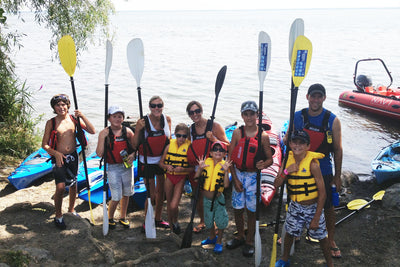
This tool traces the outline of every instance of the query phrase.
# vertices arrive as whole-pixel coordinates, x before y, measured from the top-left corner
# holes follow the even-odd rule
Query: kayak
[[[389,182],[397,179],[398,181],[400,178],[400,141],[398,141],[382,149],[372,162],[371,165],[373,171],[375,175],[376,180],[379,185],[385,182]]]
[[[53,165],[51,161],[51,156],[42,148],[41,148],[31,154],[11,173],[8,177],[9,182],[18,190],[23,189],[27,187],[40,178],[52,172]],[[78,148],[77,146],[77,152],[80,153],[81,151],[81,147],[77,139]]]
[[[400,121],[400,88],[391,88],[393,79],[384,62],[378,58],[374,58],[370,59],[364,59],[357,61],[353,78],[354,85],[356,86],[357,90],[351,91],[346,91],[340,94],[339,99],[339,104],[382,116],[395,119]],[[380,84],[373,86],[371,78],[369,76],[361,74],[357,76],[358,65],[360,62],[377,61],[382,64],[388,76],[389,83],[386,87]]]
[[[269,206],[276,192],[276,190],[273,184],[276,177],[279,171],[281,165],[282,155],[280,144],[280,138],[277,132],[274,128],[272,122],[269,117],[265,114],[263,114],[262,121],[262,125],[263,129],[269,136],[272,153],[273,162],[271,166],[261,171],[261,200],[265,206]]]

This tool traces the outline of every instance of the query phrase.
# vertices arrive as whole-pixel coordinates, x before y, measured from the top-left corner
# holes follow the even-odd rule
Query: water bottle
[[[338,205],[339,207],[339,194],[336,189],[336,185],[332,185],[331,189],[332,193],[332,202],[333,206],[337,207]]]
[[[120,150],[120,154],[123,160],[123,161],[125,168],[131,168],[132,166],[132,164],[130,163],[128,163],[128,152],[126,150],[122,150],[121,152]]]
[[[186,180],[185,182],[184,189],[185,195],[191,196],[192,194],[192,188],[190,183],[189,180]]]

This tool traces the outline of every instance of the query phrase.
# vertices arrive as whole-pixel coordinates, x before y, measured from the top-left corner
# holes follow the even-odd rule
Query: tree
[[[32,111],[32,107],[30,101],[31,94],[25,86],[24,82],[19,81],[14,72],[15,66],[9,55],[14,47],[20,48],[19,40],[23,34],[16,31],[10,31],[7,24],[7,18],[5,14],[19,14],[20,10],[28,8],[35,13],[35,20],[38,24],[43,25],[52,32],[52,36],[50,40],[50,48],[54,51],[53,55],[57,57],[56,49],[57,47],[57,42],[62,36],[67,34],[72,36],[75,42],[78,54],[87,48],[87,41],[92,39],[97,30],[100,30],[102,36],[108,36],[109,15],[115,11],[111,0],[59,0],[55,1],[47,0],[0,0],[0,155],[10,155],[19,157],[23,157],[35,150],[38,142],[38,138],[34,136],[34,128],[38,121],[31,117]]]

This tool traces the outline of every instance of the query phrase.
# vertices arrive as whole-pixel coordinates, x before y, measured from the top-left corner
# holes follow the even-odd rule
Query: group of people
[[[107,173],[111,196],[108,212],[109,224],[110,229],[114,229],[118,222],[113,219],[116,208],[120,203],[120,217],[118,223],[125,227],[130,228],[126,215],[129,198],[133,193],[134,181],[129,167],[138,155],[138,176],[148,181],[151,201],[155,208],[155,227],[168,228],[177,235],[181,233],[178,209],[185,181],[189,180],[194,190],[200,187],[196,210],[201,222],[192,231],[199,232],[205,228],[209,229],[209,236],[200,243],[203,245],[214,245],[214,252],[218,254],[223,251],[223,232],[229,223],[223,192],[229,185],[229,172],[232,176],[232,204],[238,235],[227,242],[226,247],[231,250],[243,245],[243,255],[250,257],[254,254],[254,242],[257,196],[257,171],[268,167],[273,163],[268,134],[263,131],[258,141],[258,106],[253,100],[242,103],[240,112],[244,125],[234,130],[231,141],[227,139],[224,129],[219,123],[204,118],[202,105],[197,101],[190,101],[185,110],[194,123],[189,127],[183,123],[177,124],[174,130],[175,139],[171,139],[171,118],[163,113],[164,101],[158,96],[153,96],[149,102],[150,113],[137,121],[135,132],[122,125],[126,114],[119,106],[111,106],[108,111],[109,126],[103,129],[99,134],[96,152],[107,164]],[[330,191],[333,183],[340,191],[340,182],[342,155],[340,122],[336,116],[322,106],[326,96],[325,88],[319,84],[314,84],[308,89],[307,96],[309,107],[295,113],[293,134],[287,137],[290,150],[286,165],[282,166],[275,181],[276,188],[286,181],[290,198],[290,202],[285,225],[284,254],[275,266],[289,266],[289,250],[294,237],[300,236],[304,227],[308,228],[311,237],[319,240],[328,265],[332,266],[332,257],[341,257],[340,251],[334,240],[334,230],[335,220]],[[78,164],[76,151],[75,130],[77,122],[91,134],[95,133],[94,127],[79,110],[75,110],[75,117],[69,115],[70,102],[67,95],[61,94],[53,97],[50,102],[56,116],[47,122],[41,146],[53,157],[55,165],[53,170],[56,184],[55,204],[56,212],[54,223],[60,229],[66,228],[61,209],[63,193],[67,185],[69,188],[69,206],[68,211],[77,215],[74,209],[77,188],[76,177]],[[162,219],[162,211],[165,197],[167,201],[167,222]],[[333,156],[335,173],[333,174],[331,156]],[[245,212],[247,216],[247,232],[245,232]],[[257,151],[260,143],[261,151]],[[143,222],[143,230],[147,226]]]

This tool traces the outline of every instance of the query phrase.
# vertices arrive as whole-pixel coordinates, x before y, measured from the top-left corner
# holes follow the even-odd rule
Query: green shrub
[[[12,267],[21,267],[28,266],[30,258],[21,251],[12,251],[0,256],[0,262],[6,263],[7,264]]]

